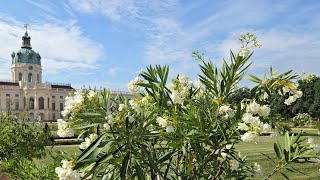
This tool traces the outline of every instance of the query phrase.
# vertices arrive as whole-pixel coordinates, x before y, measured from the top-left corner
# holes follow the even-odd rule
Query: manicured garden
[[[244,77],[251,64],[249,60],[252,55],[250,49],[262,45],[253,34],[248,33],[240,36],[241,47],[239,52],[230,51],[230,61],[223,60],[221,69],[217,67],[210,60],[206,60],[203,54],[194,51],[193,56],[200,66],[199,82],[191,82],[187,76],[176,75],[169,81],[169,67],[157,65],[148,67],[133,80],[128,83],[128,88],[135,98],[129,99],[122,95],[112,96],[111,91],[106,88],[98,92],[91,89],[81,89],[70,94],[66,99],[65,107],[62,114],[65,118],[51,124],[36,124],[28,122],[23,117],[18,118],[13,115],[0,115],[1,144],[0,151],[1,165],[7,175],[14,179],[92,179],[136,179],[140,180],[181,179],[272,179],[315,179],[319,176],[320,162],[320,141],[318,132],[320,128],[319,120],[313,119],[309,114],[294,110],[294,116],[283,118],[287,114],[276,113],[271,102],[275,102],[274,97],[281,97],[277,110],[295,103],[305,95],[299,88],[298,76],[290,71],[277,75],[277,71],[270,68],[269,76],[258,77],[250,74],[250,80],[255,83],[247,97],[236,95],[239,83]],[[317,111],[311,110],[315,116]],[[284,108],[288,111],[293,109]]]

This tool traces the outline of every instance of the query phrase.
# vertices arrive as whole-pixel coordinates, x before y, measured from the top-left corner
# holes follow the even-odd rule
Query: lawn
[[[272,172],[274,167],[273,162],[260,153],[268,154],[272,159],[276,160],[276,158],[273,149],[273,144],[275,141],[275,139],[267,136],[261,137],[261,141],[259,144],[251,143],[241,143],[236,145],[236,149],[241,152],[242,155],[246,155],[250,165],[256,162],[260,164],[264,174],[260,177],[254,179],[262,179],[268,176]],[[320,172],[319,171],[320,167],[319,163],[295,163],[290,165],[306,174],[305,175],[298,173],[294,173],[287,171],[283,171],[287,175],[288,175],[290,179],[311,179],[318,180],[320,176]],[[80,154],[79,145],[68,145],[66,146],[52,146],[48,147],[47,146],[48,150],[57,151],[61,150],[71,155],[75,153]],[[36,161],[40,164],[45,164],[51,161],[50,157],[49,157]],[[276,173],[271,179],[285,179],[280,173]],[[315,140],[316,143],[320,143],[320,136],[312,136]],[[283,141],[283,136],[277,138],[281,144]],[[302,138],[308,138],[306,135]]]
[[[268,154],[272,159],[277,160],[273,148],[273,144],[275,139],[268,137],[261,137],[262,141],[258,144],[252,143],[241,143],[236,146],[236,149],[240,151],[243,155],[247,155],[248,161],[249,164],[253,164],[256,162],[260,164],[263,171],[263,176],[255,179],[261,179],[267,177],[273,170],[274,165],[272,161],[260,153]],[[289,176],[290,179],[315,179],[319,180],[320,175],[319,171],[320,167],[319,163],[295,163],[291,165],[291,166],[301,171],[307,175],[305,175],[298,173],[294,173],[284,170],[285,174]],[[271,179],[285,179],[280,173],[276,173],[278,174],[273,175]],[[315,142],[320,143],[320,136],[312,136],[315,140]],[[279,142],[283,144],[283,136],[278,137]],[[306,135],[302,138],[308,138]]]

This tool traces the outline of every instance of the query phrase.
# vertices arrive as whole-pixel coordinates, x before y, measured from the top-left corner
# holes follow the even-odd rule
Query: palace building
[[[11,54],[12,61],[11,70],[11,80],[5,81],[0,81],[0,112],[5,113],[10,113],[18,115],[22,113],[28,113],[29,119],[32,121],[54,121],[59,118],[61,118],[61,111],[63,111],[66,96],[72,91],[74,91],[70,84],[62,84],[43,82],[42,77],[42,71],[41,58],[40,54],[32,50],[31,42],[31,38],[28,34],[27,29],[27,25],[25,25],[26,31],[22,39],[22,44],[20,49]]]

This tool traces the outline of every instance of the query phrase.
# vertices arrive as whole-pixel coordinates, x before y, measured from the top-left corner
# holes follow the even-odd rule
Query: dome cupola
[[[40,54],[32,50],[31,42],[31,38],[28,34],[27,29],[28,25],[27,24],[24,26],[26,29],[25,35],[22,38],[22,42],[21,49],[12,53],[11,55],[12,59],[12,64],[19,63],[28,63],[41,65],[41,58]]]

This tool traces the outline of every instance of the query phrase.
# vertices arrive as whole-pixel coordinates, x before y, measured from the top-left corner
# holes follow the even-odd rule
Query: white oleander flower
[[[74,130],[71,128],[68,128],[64,129],[58,129],[57,134],[59,137],[73,137],[74,135]]]
[[[260,106],[255,100],[249,104],[247,108],[247,111],[253,114],[258,114],[260,110]]]
[[[249,113],[245,113],[242,118],[242,120],[246,123],[257,125],[260,124],[260,120],[259,117],[255,117],[251,114]]]
[[[256,162],[255,162],[253,167],[254,175],[255,176],[262,176],[263,174],[263,172],[262,172],[260,164],[259,164]]]
[[[234,171],[240,170],[239,169],[240,164],[237,160],[233,159],[231,160],[230,161],[230,167],[231,165],[230,169]]]
[[[156,120],[159,125],[160,126],[164,128],[167,127],[167,122],[164,118],[160,117],[157,117]]]
[[[259,116],[266,117],[268,117],[270,113],[271,109],[266,105],[262,105],[264,106],[261,106],[259,112]]]
[[[243,57],[247,57],[250,53],[250,51],[246,48],[241,48],[239,54],[239,56]]]
[[[62,164],[62,168],[66,169],[67,168],[72,168],[74,166],[74,162],[73,161],[69,161],[64,159],[64,160],[61,161]]]
[[[175,86],[173,83],[171,83],[167,85],[167,88],[172,91],[174,90]]]
[[[113,125],[114,123],[114,119],[111,114],[110,114],[106,116],[105,119],[106,120],[108,124]]]
[[[250,142],[254,141],[255,137],[256,139],[256,134],[253,132],[246,132],[245,134],[241,135],[241,140],[244,142]]]
[[[129,122],[131,123],[135,121],[136,120],[132,117],[134,116],[129,116],[128,119]]]
[[[81,179],[81,174],[75,170],[73,170],[74,164],[74,162],[72,161],[62,160],[61,163],[62,163],[62,167],[57,167],[56,166],[55,171],[59,178],[59,180],[77,180]]]
[[[111,129],[111,127],[108,123],[104,123],[103,126],[104,129],[109,130]]]
[[[218,157],[218,160],[221,162],[225,161],[227,156],[227,153],[226,153],[222,151],[223,152],[220,152],[221,157]]]
[[[175,128],[174,130],[173,126],[170,125],[166,127],[166,132],[171,133],[175,131]]]
[[[90,99],[94,98],[97,94],[95,91],[90,90],[88,94],[88,98]]]
[[[148,106],[149,104],[147,97],[143,97],[141,100],[141,101],[144,106]]]
[[[173,102],[173,103],[178,104],[183,104],[184,100],[184,99],[181,94],[177,91],[172,91],[171,98]]]
[[[238,128],[236,129],[241,130],[247,131],[249,128],[245,123],[238,123]]]
[[[58,129],[57,134],[59,137],[73,137],[74,135],[74,131],[71,127],[70,129],[70,123],[67,122],[61,119],[58,119],[57,122]]]
[[[121,112],[122,111],[125,109],[125,104],[119,104],[118,110]]]
[[[219,108],[218,113],[223,116],[221,117],[224,119],[228,119],[234,117],[234,111],[230,106],[224,105],[220,107]]]
[[[220,153],[222,158],[225,160],[227,156],[227,153],[223,152]]]
[[[296,101],[297,97],[295,96],[289,96],[289,98],[284,101],[286,102],[283,102],[287,105],[290,105],[294,102]]]
[[[302,97],[303,96],[303,92],[301,91],[296,91],[294,94],[294,95],[297,99]]]
[[[68,128],[68,123],[62,119],[57,119],[57,123],[58,129],[64,129]]]
[[[262,46],[261,41],[254,41],[254,42],[253,46],[256,47],[260,48]]]
[[[285,94],[289,92],[290,92],[290,88],[284,86],[282,89],[284,94]]]
[[[85,138],[85,142],[82,142],[79,147],[81,148],[79,149],[85,149],[89,147],[92,142],[96,139],[97,139],[98,135],[94,133],[92,134],[90,134],[89,137]]]
[[[137,100],[133,99],[129,101],[129,103],[132,108],[133,109],[138,112],[141,112],[142,110],[141,106],[138,104]]]
[[[84,100],[83,95],[81,91],[76,91],[73,96],[67,96],[65,99],[65,105],[64,110],[60,113],[65,117],[71,113],[71,112],[75,112],[75,111],[78,107],[82,105],[83,101]]]
[[[189,82],[188,83],[189,79],[187,76],[179,76],[179,80],[181,84],[187,85]]]
[[[135,79],[130,81],[128,84],[128,88],[130,92],[130,93],[135,94],[137,90],[138,86],[137,84],[142,81],[138,78],[140,77],[136,77]]]
[[[233,145],[231,144],[227,144],[226,147],[226,149],[231,149]]]

